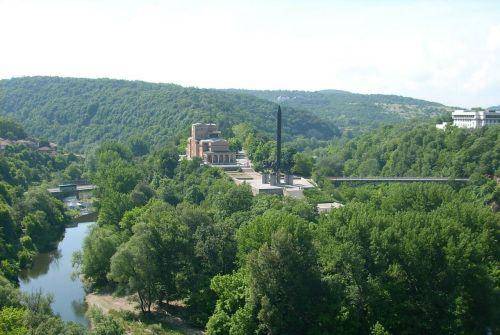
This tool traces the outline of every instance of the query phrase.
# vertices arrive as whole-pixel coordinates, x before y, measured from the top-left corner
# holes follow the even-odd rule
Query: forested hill
[[[154,144],[161,144],[179,136],[187,136],[190,124],[194,122],[217,122],[224,131],[229,131],[232,125],[245,122],[264,132],[271,132],[275,127],[274,114],[277,107],[275,103],[246,94],[207,89],[186,88],[176,85],[105,79],[84,79],[49,77],[25,77],[0,81],[0,113],[13,117],[21,122],[29,133],[55,141],[71,150],[80,150],[105,139],[127,139],[134,136],[140,136]],[[309,138],[328,139],[339,134],[338,128],[332,123],[326,122],[309,112],[288,107],[284,109],[284,135],[289,138],[300,136]]]
[[[312,92],[304,91],[287,91],[227,90],[231,92],[245,93],[290,107],[307,110],[318,116],[334,122],[341,127],[358,131],[368,129],[383,123],[399,123],[409,119],[418,118],[425,119],[431,116],[435,116],[450,112],[451,108],[434,102],[393,95],[371,94],[358,94],[337,90],[325,90]]]
[[[388,125],[350,140],[346,141],[341,140],[327,147],[316,150],[315,154],[319,157],[317,164],[318,173],[327,176],[424,176],[467,177],[476,178],[482,176],[500,175],[500,133],[495,125],[474,130],[451,127],[445,131],[439,130],[432,125]]]

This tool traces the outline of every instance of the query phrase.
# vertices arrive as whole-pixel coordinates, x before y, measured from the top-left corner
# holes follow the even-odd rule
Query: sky
[[[340,89],[360,93],[398,94],[463,107],[487,107],[500,104],[500,0],[441,1],[375,0],[328,1],[324,0],[255,0],[251,1],[193,0],[0,0],[0,78],[41,75],[95,78],[111,78],[174,83],[186,86],[213,88],[277,89],[302,90]]]

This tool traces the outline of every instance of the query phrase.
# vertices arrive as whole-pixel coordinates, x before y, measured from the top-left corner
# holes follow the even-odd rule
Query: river
[[[33,292],[41,289],[45,293],[51,293],[54,299],[52,306],[54,312],[60,315],[63,320],[68,321],[73,321],[88,326],[88,321],[85,317],[86,310],[84,301],[85,295],[83,285],[79,278],[72,278],[73,269],[72,266],[72,254],[81,249],[84,239],[88,232],[89,226],[94,222],[85,222],[73,227],[66,228],[64,237],[59,243],[57,249],[51,252],[38,254],[35,258],[33,263],[33,267],[22,271],[20,275],[20,289],[25,292]]]

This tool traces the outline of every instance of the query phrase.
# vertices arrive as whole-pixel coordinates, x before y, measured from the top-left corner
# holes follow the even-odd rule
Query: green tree
[[[377,176],[380,174],[379,171],[379,165],[377,160],[375,159],[368,159],[364,161],[363,161],[358,168],[358,174],[362,176]]]
[[[150,313],[152,304],[160,298],[160,293],[158,280],[161,270],[154,261],[151,248],[145,236],[134,236],[126,243],[121,246],[111,260],[111,266],[109,278],[126,286],[130,294],[138,294],[139,305],[143,313]]]
[[[121,245],[111,260],[111,267],[108,277],[117,282],[124,285],[132,293],[138,293],[140,306],[143,313],[150,312],[152,304],[156,301],[162,302],[175,297],[177,293],[177,275],[183,272],[186,262],[187,235],[188,231],[171,210],[149,212],[142,218],[142,222],[133,227],[134,234],[127,242]]]
[[[0,131],[1,137],[14,140],[23,139],[27,136],[22,125],[13,119],[0,116]]]
[[[283,172],[288,173],[288,174],[292,172],[293,168],[294,168],[295,158],[297,155],[297,151],[293,148],[289,147],[285,147],[282,152],[281,164],[281,168]]]
[[[148,143],[143,137],[139,136],[132,136],[128,141],[131,150],[133,155],[136,156],[143,156],[149,153],[149,145]]]
[[[21,232],[14,221],[11,214],[11,210],[9,206],[5,204],[0,201],[0,259],[4,259],[12,257],[13,252],[16,250],[17,244],[17,240]]]
[[[403,207],[389,205],[394,199],[384,196],[375,196],[365,204],[353,203],[320,219],[319,229],[316,231],[322,268],[332,290],[341,293],[343,316],[336,325],[342,329],[350,329],[348,333],[368,333],[376,322],[382,323],[387,331],[400,334],[443,333],[448,332],[461,334],[480,333],[494,324],[495,314],[492,269],[495,265],[496,242],[491,238],[499,219],[486,208],[456,200],[447,200],[447,194],[443,193],[440,201],[426,207],[411,201]],[[418,199],[425,192],[415,190]],[[408,189],[397,194],[411,194]],[[423,196],[421,204],[429,203]]]
[[[259,329],[268,334],[300,334],[315,333],[318,329],[318,307],[322,301],[321,283],[311,239],[304,236],[294,236],[282,228],[273,234],[269,244],[265,243],[261,248],[252,252],[248,259],[249,270],[250,302],[255,308],[259,322]]]
[[[142,177],[142,172],[129,162],[119,159],[113,159],[99,166],[93,180],[99,187],[99,195],[101,196],[107,192],[116,192],[125,194],[133,190],[136,185]]]
[[[245,276],[242,271],[227,275],[218,275],[213,278],[211,282],[211,287],[218,297],[213,315],[209,319],[206,327],[208,335],[250,334],[255,333],[257,326],[256,318],[250,306],[246,304],[249,298]]]
[[[191,229],[192,233],[191,247],[192,247],[191,271],[188,279],[189,292],[189,296],[187,301],[189,305],[190,319],[194,322],[201,325],[205,325],[209,316],[212,314],[216,299],[214,292],[210,288],[210,281],[214,275],[229,273],[236,268],[235,260],[236,256],[236,251],[235,230],[232,220],[227,220],[214,222],[202,209],[190,206],[182,209],[179,215],[184,223]]]
[[[80,272],[85,275],[85,277],[98,287],[108,284],[107,275],[110,270],[110,260],[115,253],[122,242],[122,238],[114,226],[102,226],[94,225],[90,230],[89,234],[85,237],[82,249],[83,249],[83,253],[77,255],[73,262],[78,266]]]
[[[129,210],[133,208],[134,204],[131,197],[127,194],[117,192],[109,192],[100,199],[98,203],[99,213],[98,217],[98,221],[99,225],[113,225],[118,226],[120,221],[125,213]]]
[[[9,307],[5,307],[0,309],[0,334],[5,335],[24,335],[28,333],[28,330],[24,324],[25,310],[21,308]]]
[[[179,185],[177,184],[175,180],[168,178],[163,178],[159,181],[159,185],[157,191],[158,197],[167,203],[174,205],[178,204],[181,200],[182,197],[180,193],[181,190]]]
[[[130,196],[133,204],[137,206],[145,205],[149,200],[155,196],[155,192],[154,191],[150,186],[150,185],[144,182],[141,182],[136,185],[134,189],[131,193]]]
[[[293,214],[283,211],[270,209],[262,215],[256,217],[239,228],[236,235],[238,248],[238,257],[240,262],[245,262],[246,259],[251,252],[257,250],[265,243],[270,244],[273,233],[281,229],[283,229],[297,236],[306,236],[310,234],[309,229],[309,223],[303,219]]]
[[[77,163],[71,163],[65,170],[66,175],[67,175],[69,180],[73,181],[81,179],[83,173],[80,167]]]
[[[371,333],[371,335],[390,335],[390,333],[386,331],[384,327],[378,322],[373,326]]]
[[[178,165],[179,161],[179,156],[175,148],[171,147],[165,147],[160,150],[156,152],[154,157],[155,161],[156,168],[160,175],[172,178],[174,175],[175,170]]]
[[[41,251],[50,249],[55,242],[62,236],[66,225],[70,221],[70,217],[66,213],[63,203],[50,195],[47,191],[40,188],[28,190],[21,201],[14,207],[19,220],[21,221],[26,233],[31,239],[36,247]]]
[[[125,329],[116,319],[109,315],[104,315],[101,310],[95,308],[91,308],[87,313],[88,316],[92,321],[93,328],[89,335],[121,335],[125,334]]]
[[[195,185],[191,185],[193,186],[188,187],[186,191],[184,196],[184,200],[189,202],[193,204],[200,204],[204,199],[204,195],[199,186]]]
[[[0,275],[0,309],[4,307],[20,307],[20,294],[19,290],[15,287],[13,283],[8,280],[4,277]]]
[[[26,233],[37,247],[43,250],[49,248],[51,243],[54,241],[54,236],[52,233],[51,228],[52,228],[48,221],[45,213],[41,211],[36,211],[25,216],[22,222],[22,226]]]
[[[293,166],[291,170],[294,174],[295,174],[306,177],[310,177],[313,169],[314,162],[313,158],[305,154],[301,153],[296,153],[293,159]]]
[[[211,185],[206,201],[209,205],[216,209],[219,214],[223,216],[229,216],[233,213],[250,209],[252,202],[252,194],[249,185],[235,185],[228,181],[220,180]]]

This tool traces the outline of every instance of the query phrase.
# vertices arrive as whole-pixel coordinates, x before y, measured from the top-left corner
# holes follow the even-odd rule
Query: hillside
[[[329,146],[317,150],[316,155],[320,157],[317,163],[318,173],[322,175],[331,176],[421,176],[469,177],[473,176],[496,175],[500,174],[500,133],[495,126],[486,127],[472,131],[453,127],[442,132],[431,125],[391,125],[384,126],[345,142],[333,143]]]
[[[171,84],[158,84],[135,81],[100,79],[84,79],[49,77],[26,77],[0,81],[0,113],[14,118],[20,121],[29,133],[55,141],[71,150],[81,150],[105,139],[127,139],[133,136],[140,136],[154,144],[160,144],[182,136],[187,136],[190,124],[194,122],[217,122],[226,133],[235,124],[246,122],[264,132],[271,133],[275,125],[274,116],[277,104],[246,94],[207,89],[186,88]],[[283,124],[285,137],[290,138],[301,136],[308,138],[328,139],[339,134],[338,130],[332,123],[326,122],[308,112],[290,107],[283,110],[284,115]]]
[[[425,119],[431,116],[435,116],[452,111],[449,107],[434,102],[393,95],[371,94],[358,94],[337,90],[325,90],[313,92],[301,91],[279,91],[233,90],[228,90],[232,92],[245,93],[290,107],[307,110],[318,116],[330,121],[342,128],[360,131],[371,128],[383,123],[399,123],[412,118]]]

